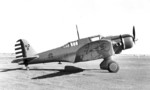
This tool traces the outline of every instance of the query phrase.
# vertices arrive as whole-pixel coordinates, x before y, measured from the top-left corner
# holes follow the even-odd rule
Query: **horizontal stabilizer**
[[[24,62],[24,60],[30,61],[36,58],[38,58],[38,56],[34,57],[26,57],[18,59],[13,60],[11,63],[17,63]]]

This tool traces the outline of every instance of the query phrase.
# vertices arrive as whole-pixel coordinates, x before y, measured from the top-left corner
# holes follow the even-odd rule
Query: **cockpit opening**
[[[74,42],[70,42],[64,45],[63,48],[67,48],[71,47],[76,46],[78,45],[78,41],[72,41]]]

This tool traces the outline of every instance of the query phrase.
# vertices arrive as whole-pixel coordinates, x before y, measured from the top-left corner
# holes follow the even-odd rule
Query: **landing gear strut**
[[[109,72],[114,73],[118,72],[119,68],[119,66],[114,60],[113,62],[111,57],[106,57],[108,58],[104,58],[104,59],[100,65],[100,68],[104,70],[108,70]]]

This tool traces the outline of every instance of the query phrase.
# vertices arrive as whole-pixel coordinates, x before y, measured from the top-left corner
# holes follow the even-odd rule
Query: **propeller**
[[[133,26],[133,40],[134,44],[136,40],[137,42],[135,30],[135,26]]]

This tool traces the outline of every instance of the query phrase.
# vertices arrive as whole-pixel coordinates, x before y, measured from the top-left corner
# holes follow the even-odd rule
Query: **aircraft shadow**
[[[21,68],[15,68],[13,69],[4,69],[1,71],[0,72],[4,72],[13,71],[20,70],[24,70]]]
[[[60,71],[65,69],[30,69],[29,71]],[[0,71],[0,72],[4,72],[15,71],[21,71],[22,70],[27,71],[26,69],[20,68],[14,68],[12,69],[4,69]]]
[[[65,66],[65,68],[60,70],[57,70],[59,71],[51,74],[49,74],[40,76],[32,78],[33,79],[42,79],[55,77],[60,76],[73,74],[77,73],[82,72],[85,70],[77,67],[71,66]]]
[[[73,74],[83,72],[85,70],[100,70],[98,69],[83,69],[78,67],[72,66],[65,66],[65,68],[63,69],[36,69],[38,68],[34,69],[30,69],[30,71],[56,71],[56,72],[49,74],[44,75],[31,78],[32,79],[42,79],[56,77],[60,76]],[[26,72],[26,69],[20,68],[16,68],[12,69],[5,69],[1,71],[0,72],[16,71],[19,70],[25,70]],[[104,71],[100,72],[101,73],[109,73],[107,72],[102,72]]]

